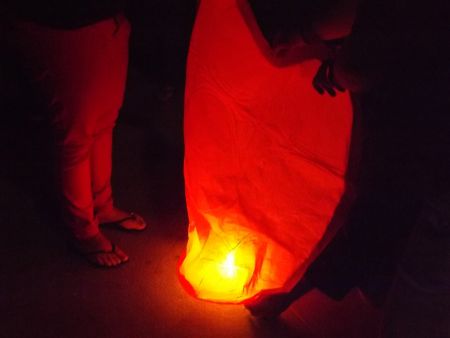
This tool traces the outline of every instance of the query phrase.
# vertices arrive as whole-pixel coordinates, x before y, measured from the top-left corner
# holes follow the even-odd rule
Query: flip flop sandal
[[[115,268],[122,265],[127,262],[128,262],[128,259],[119,263],[115,265],[109,266],[105,264],[101,264],[95,259],[93,258],[97,255],[104,254],[115,254],[117,255],[116,249],[116,245],[113,243],[111,243],[111,249],[109,250],[100,250],[96,251],[84,252],[78,251],[79,254],[86,259],[89,263],[98,268]]]
[[[115,243],[111,243],[111,250],[101,250],[87,251],[83,251],[74,241],[70,240],[67,244],[68,244],[68,249],[75,254],[82,258],[95,267],[100,268],[114,268],[119,266],[129,261],[128,259],[119,263],[119,264],[111,266],[101,264],[94,259],[94,256],[101,254],[117,254],[116,247]]]
[[[128,232],[139,232],[145,230],[147,226],[145,222],[142,217],[132,212],[128,215],[130,216],[125,217],[122,219],[112,222],[107,222],[99,224],[101,225],[101,226],[113,228]],[[144,225],[143,228],[128,228],[124,227],[123,223],[130,220],[134,220],[134,221],[142,223]]]

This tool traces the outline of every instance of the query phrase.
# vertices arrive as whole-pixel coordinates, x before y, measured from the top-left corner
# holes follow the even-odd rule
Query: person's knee
[[[92,145],[94,141],[94,133],[88,132],[85,130],[74,130],[69,130],[63,131],[58,135],[56,137],[56,146],[60,161],[62,166],[66,168],[72,167],[85,160],[90,157],[90,152]]]

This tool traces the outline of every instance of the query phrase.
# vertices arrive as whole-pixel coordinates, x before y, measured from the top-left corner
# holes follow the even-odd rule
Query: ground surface
[[[20,116],[21,112],[13,119],[4,117],[0,134],[0,224],[2,231],[0,243],[0,337],[10,338],[21,337],[156,337],[228,337],[325,337],[368,338],[376,336],[377,315],[356,292],[341,302],[334,302],[317,292],[307,295],[278,321],[268,322],[253,320],[242,306],[213,304],[196,300],[184,292],[177,279],[177,262],[186,242],[187,222],[183,192],[180,114],[182,103],[182,94],[162,104],[156,104],[155,89],[132,72],[124,111],[116,133],[113,181],[118,205],[141,213],[150,223],[148,230],[140,234],[124,234],[110,229],[105,232],[130,255],[130,262],[120,268],[109,270],[93,268],[68,249],[62,233],[51,183],[52,179],[51,159],[46,142],[47,130],[38,118]]]

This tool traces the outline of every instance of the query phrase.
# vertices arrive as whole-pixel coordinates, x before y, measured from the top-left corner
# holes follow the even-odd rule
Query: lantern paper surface
[[[191,41],[188,62],[185,104],[185,173],[186,195],[189,218],[189,238],[185,256],[180,266],[180,276],[198,298],[219,302],[239,303],[262,291],[287,288],[290,280],[306,267],[309,257],[324,234],[344,190],[344,178],[347,162],[352,120],[352,112],[349,98],[346,93],[334,98],[317,95],[311,84],[319,63],[313,60],[281,68],[271,63],[255,40],[235,0],[202,0],[200,4]]]

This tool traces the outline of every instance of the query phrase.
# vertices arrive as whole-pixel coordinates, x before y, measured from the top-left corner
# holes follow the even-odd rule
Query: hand
[[[330,96],[335,97],[336,95],[336,90],[344,93],[345,89],[341,85],[336,82],[334,75],[334,64],[333,60],[329,59],[324,61],[323,60],[313,80],[312,85],[320,95],[324,94],[326,91]]]
[[[277,317],[289,307],[295,299],[293,299],[289,293],[278,293],[276,294],[260,294],[255,298],[251,300],[245,305],[246,309],[250,311],[253,316],[261,318],[273,318]]]

